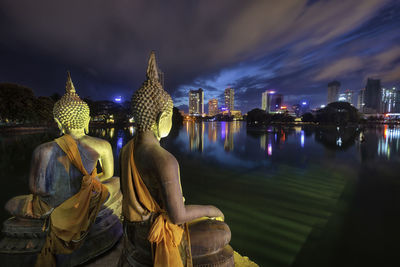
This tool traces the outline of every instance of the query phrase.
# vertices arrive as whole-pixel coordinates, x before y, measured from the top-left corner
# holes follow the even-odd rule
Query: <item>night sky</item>
[[[112,1],[108,0],[64,1],[0,0],[0,82],[15,82],[32,88],[37,96],[64,92],[66,76],[66,70],[70,70],[79,95],[95,100],[112,99],[120,94],[124,100],[129,100],[132,94],[144,82],[147,59],[151,49],[156,51],[159,65],[165,74],[165,89],[172,95],[175,105],[187,111],[188,90],[201,88],[205,90],[205,103],[214,96],[221,101],[224,88],[230,86],[235,89],[235,108],[246,112],[261,105],[261,92],[271,88],[285,96],[284,103],[293,104],[306,100],[314,107],[325,104],[327,96],[327,83],[337,78],[342,84],[342,91],[350,89],[356,92],[365,86],[367,77],[380,78],[384,87],[400,87],[400,1],[370,0],[328,0],[316,1],[297,0],[243,1]]]

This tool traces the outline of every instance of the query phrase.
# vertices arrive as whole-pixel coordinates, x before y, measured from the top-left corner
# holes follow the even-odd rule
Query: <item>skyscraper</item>
[[[338,95],[340,87],[341,86],[340,82],[336,81],[331,81],[333,82],[328,83],[328,93],[327,104],[331,103],[332,102],[338,101]]]
[[[267,110],[268,102],[268,95],[269,91],[266,91],[262,93],[262,102],[261,109],[266,110]]]
[[[391,88],[390,90],[390,88],[386,89],[387,88],[382,88],[382,101],[381,112],[386,113],[392,113],[396,111],[397,92],[395,87]]]
[[[225,109],[226,107],[229,111],[234,110],[234,89],[232,88],[227,88],[224,93],[225,103]]]
[[[276,111],[280,110],[282,105],[283,99],[283,95],[281,94],[274,94],[273,96],[272,94],[271,107],[271,111]]]
[[[380,113],[381,111],[382,91],[380,81],[379,79],[374,79],[368,78],[367,83],[365,90],[364,97],[364,113]]]
[[[365,92],[365,88],[364,88],[360,90],[358,94],[357,103],[357,109],[360,110],[358,111],[362,113],[364,112],[364,108],[365,102],[364,104]]]
[[[190,90],[189,95],[189,115],[200,116],[204,113],[204,93],[202,89],[200,88],[197,90]]]
[[[275,91],[271,90],[266,90],[262,95],[262,109],[266,111],[267,112],[271,112],[272,100],[272,98],[275,93]]]
[[[214,115],[218,114],[218,100],[216,99],[211,99],[210,101],[209,99],[208,106],[208,112],[209,116],[216,116]]]
[[[276,92],[272,90],[268,90],[263,93],[262,94],[262,109],[266,111],[267,112],[273,112],[278,110],[281,108],[283,100],[283,95],[281,94],[276,94]]]

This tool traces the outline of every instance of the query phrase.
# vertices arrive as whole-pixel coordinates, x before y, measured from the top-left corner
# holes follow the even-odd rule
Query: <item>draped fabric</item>
[[[179,248],[184,231],[181,227],[171,222],[165,210],[163,210],[153,198],[144,183],[136,167],[133,154],[134,150],[134,143],[132,139],[127,145],[127,151],[121,156],[121,181],[123,196],[123,203],[122,212],[125,219],[132,222],[136,221],[140,221],[150,213],[155,213],[159,214],[152,225],[148,236],[148,240],[156,245],[154,259],[154,266],[159,267],[171,266],[175,267],[179,267],[183,266]]]
[[[56,266],[55,254],[67,254],[71,253],[80,246],[96,217],[102,204],[108,196],[108,190],[101,182],[95,179],[97,176],[96,167],[90,175],[83,166],[79,151],[75,141],[70,135],[65,135],[55,140],[55,141],[65,153],[71,162],[83,175],[80,191],[68,199],[52,211],[49,222],[50,226],[50,230],[45,243],[39,255],[35,266]],[[38,201],[38,197],[33,203],[33,210],[43,209],[43,201]]]

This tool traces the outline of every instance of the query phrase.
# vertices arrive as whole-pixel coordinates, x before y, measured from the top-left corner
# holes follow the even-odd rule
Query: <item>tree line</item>
[[[357,109],[347,102],[332,102],[325,107],[318,110],[314,113],[309,112],[302,114],[302,122],[316,123],[323,124],[328,124],[345,125],[349,123],[358,123],[360,120],[360,115]],[[293,122],[295,118],[286,113],[278,113],[274,114],[268,113],[264,110],[256,108],[248,112],[247,119],[247,125],[251,127],[260,127],[274,123],[289,123]]]
[[[50,97],[41,96],[36,98],[32,89],[17,84],[9,83],[0,83],[0,122],[12,124],[45,124],[52,123],[53,119],[52,112],[55,101]]]
[[[60,94],[56,93],[48,97],[44,96],[35,97],[32,89],[24,86],[12,83],[0,83],[0,124],[13,125],[23,124],[24,125],[55,125],[53,119],[53,108],[55,103],[62,98]],[[99,117],[109,118],[112,114],[113,121],[117,124],[122,123],[127,123],[132,116],[131,112],[130,101],[127,101],[123,103],[116,103],[108,100],[98,101],[94,101],[88,98],[83,98],[90,108],[90,115],[92,118]],[[174,125],[182,125],[183,119],[178,109],[174,107],[173,120]],[[100,120],[99,123],[106,122]]]

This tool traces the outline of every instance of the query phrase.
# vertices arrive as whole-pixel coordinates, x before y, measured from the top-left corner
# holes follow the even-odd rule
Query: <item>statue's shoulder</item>
[[[58,147],[57,143],[55,141],[52,141],[48,142],[41,144],[35,148],[34,153],[34,155],[39,155],[51,153],[54,149]]]
[[[103,139],[91,136],[86,135],[85,138],[86,138],[92,142],[94,142],[105,145],[107,144],[111,144],[108,141]]]
[[[176,168],[178,167],[178,162],[176,158],[168,151],[160,146],[154,146],[152,149],[152,160],[158,164],[155,165],[160,167],[159,168],[163,171],[165,171],[165,169]]]
[[[85,136],[85,143],[87,143],[90,147],[97,148],[101,151],[105,152],[105,150],[112,150],[111,145],[108,141],[100,138],[89,136]]]

